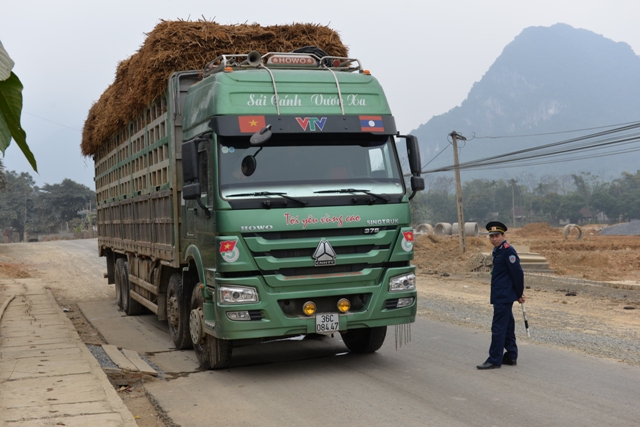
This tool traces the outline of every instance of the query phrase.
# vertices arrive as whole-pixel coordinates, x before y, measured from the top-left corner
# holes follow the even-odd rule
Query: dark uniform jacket
[[[501,245],[493,248],[493,267],[491,281],[491,293],[490,300],[491,304],[496,304],[511,303],[521,298],[524,290],[524,276],[518,255],[513,247],[504,240]]]

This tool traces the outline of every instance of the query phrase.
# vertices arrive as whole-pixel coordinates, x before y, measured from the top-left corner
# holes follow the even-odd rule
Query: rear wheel
[[[121,278],[122,276],[122,272],[124,268],[125,261],[124,258],[117,258],[115,266],[115,283],[116,303],[121,310],[123,306],[122,301],[122,293],[123,295],[122,282]]]
[[[341,332],[342,340],[350,351],[356,353],[371,353],[377,351],[383,344],[386,336],[387,326],[381,326],[383,327],[366,328],[349,330],[345,332]]]
[[[122,257],[117,261],[123,261],[122,266],[120,269],[120,280],[121,298],[122,308],[124,312],[128,315],[136,315],[142,313],[143,306],[138,302],[131,297],[130,292],[131,287],[129,279],[128,264]]]
[[[184,290],[181,275],[180,273],[173,273],[170,278],[167,291],[167,319],[172,340],[176,348],[180,350],[192,348],[192,341],[189,332],[189,300],[184,297]]]
[[[232,354],[232,342],[228,340],[222,340],[203,332],[203,313],[204,299],[200,288],[197,285],[193,290],[191,300],[190,327],[190,331],[194,349],[200,368],[207,369],[221,369],[227,367],[230,362]]]

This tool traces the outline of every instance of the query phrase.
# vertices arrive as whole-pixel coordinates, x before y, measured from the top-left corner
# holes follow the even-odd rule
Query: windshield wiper
[[[242,193],[229,195],[226,197],[242,197],[251,196],[255,197],[268,196],[279,196],[288,200],[296,202],[304,206],[309,204],[299,199],[288,196],[287,197],[287,193],[281,192],[276,192],[262,191],[264,192]]]
[[[327,190],[317,191],[313,192],[318,194],[327,193],[363,193],[381,200],[387,203],[390,201],[390,197],[386,194],[382,195],[372,193],[368,190],[362,189],[347,188],[345,189]]]

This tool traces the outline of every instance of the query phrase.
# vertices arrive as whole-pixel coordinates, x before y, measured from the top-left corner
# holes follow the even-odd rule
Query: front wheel
[[[186,299],[184,293],[184,287],[180,273],[175,273],[170,276],[167,292],[167,317],[170,334],[175,347],[180,350],[188,349],[192,347],[192,341],[189,332],[189,306],[188,293]]]
[[[203,320],[204,299],[200,287],[196,286],[193,290],[191,300],[190,327],[190,333],[193,343],[194,350],[198,361],[199,367],[203,369],[221,369],[227,367],[230,362],[232,354],[232,342],[228,340],[222,340],[207,334],[202,331],[204,319]]]
[[[354,353],[371,353],[380,349],[384,342],[386,336],[387,328],[386,326],[379,327],[356,329],[349,330],[341,333],[343,341],[349,350]]]

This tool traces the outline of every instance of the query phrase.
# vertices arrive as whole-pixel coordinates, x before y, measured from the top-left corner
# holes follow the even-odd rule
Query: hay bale
[[[118,65],[114,82],[91,108],[84,126],[81,147],[84,156],[94,155],[121,127],[138,116],[150,104],[166,90],[168,77],[175,71],[203,69],[204,65],[222,54],[247,53],[254,50],[264,54],[268,52],[287,52],[303,46],[318,46],[332,56],[348,56],[348,48],[342,44],[338,33],[323,25],[294,23],[290,25],[261,26],[254,24],[221,25],[215,22],[203,21],[192,22],[163,20],[150,32],[141,48],[133,55]]]

